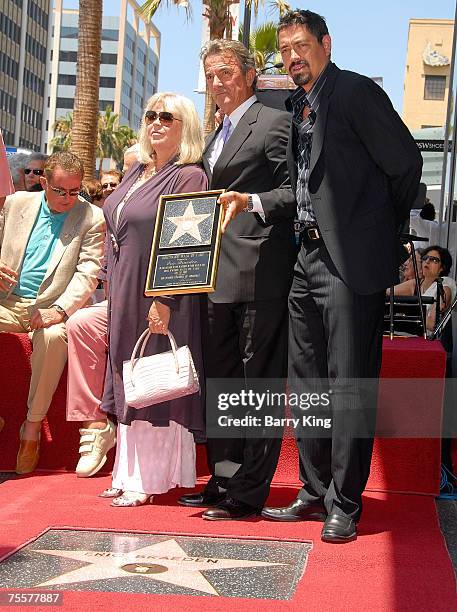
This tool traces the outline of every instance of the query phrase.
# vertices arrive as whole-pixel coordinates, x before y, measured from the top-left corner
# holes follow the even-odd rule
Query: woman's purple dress
[[[125,408],[122,374],[123,361],[128,360],[139,336],[148,326],[147,317],[153,298],[143,296],[160,194],[185,193],[207,190],[207,178],[202,169],[195,164],[179,165],[168,163],[155,175],[135,190],[122,208],[117,226],[115,211],[143,168],[142,163],[133,166],[118,188],[108,198],[103,208],[107,227],[107,278],[109,285],[108,327],[109,333],[109,351],[102,407],[104,411],[115,415],[120,423],[129,424],[135,420],[147,421],[156,426],[168,426],[170,419],[192,431],[197,442],[204,439],[203,392],[141,409]],[[166,296],[154,299],[167,304],[172,310],[169,328],[174,335],[179,346],[187,344],[190,348],[200,380],[203,386],[200,321],[200,296],[196,294],[179,296]],[[153,334],[146,347],[145,355],[171,350],[167,336]]]

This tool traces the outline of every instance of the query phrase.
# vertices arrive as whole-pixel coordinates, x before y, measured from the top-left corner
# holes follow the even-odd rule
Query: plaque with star
[[[213,190],[204,192],[181,194],[162,195],[159,203],[145,289],[145,296],[176,294],[184,294],[198,292],[213,292],[215,288],[223,215],[223,209],[218,203],[218,199],[224,190]]]

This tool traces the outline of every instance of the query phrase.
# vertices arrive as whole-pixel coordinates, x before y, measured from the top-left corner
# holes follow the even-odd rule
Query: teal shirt
[[[38,214],[27,244],[18,282],[14,290],[14,294],[21,297],[35,299],[49,265],[54,250],[63,225],[68,213],[53,213],[48,206],[43,193],[40,210]]]

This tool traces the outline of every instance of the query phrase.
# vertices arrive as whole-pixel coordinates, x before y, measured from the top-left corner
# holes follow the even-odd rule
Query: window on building
[[[129,109],[123,104],[121,104],[121,114],[129,121],[130,121],[131,113]]]
[[[44,95],[44,80],[39,78],[38,76],[34,74],[26,68],[24,71],[24,79],[23,81],[25,86],[39,95],[42,96]]]
[[[0,89],[0,109],[7,112],[12,115],[16,113],[16,105],[17,101],[15,97]]]
[[[58,77],[58,84],[61,85],[76,85],[76,75],[64,74],[59,74]]]
[[[124,81],[122,85],[122,91],[130,100],[132,93],[132,89],[128,84],[128,83]]]
[[[32,0],[28,0],[27,12],[30,17],[46,31],[48,27],[48,14],[40,8],[37,3]]]
[[[102,40],[117,41],[118,41],[119,35],[119,31],[115,29],[102,29],[101,38]]]
[[[100,80],[99,83],[100,87],[111,88],[115,88],[116,84],[116,81],[115,77],[108,77],[100,76]]]
[[[103,53],[101,53],[101,64],[108,64],[113,65],[117,64],[117,54]]]
[[[132,63],[126,58],[124,58],[124,67],[127,73],[133,76],[133,71],[134,69]]]
[[[138,70],[136,70],[136,79],[139,84],[143,87],[144,87],[144,81],[145,81],[144,77],[140,71]]]
[[[445,96],[446,76],[425,75],[424,100],[444,100]]]
[[[99,100],[99,111],[105,111],[108,106],[110,106],[112,111],[114,106],[114,101],[112,100]]]
[[[73,109],[74,105],[74,98],[68,98],[58,97],[56,103],[56,108],[63,109]]]
[[[73,63],[77,61],[77,52],[75,51],[62,51],[62,49],[59,53],[59,60],[65,62],[73,62]]]
[[[134,52],[135,46],[134,40],[128,35],[126,35],[125,42],[125,46],[132,51],[132,53]]]
[[[77,39],[79,30],[77,27],[73,27],[63,26],[61,28],[61,38],[66,38]]]
[[[138,60],[143,64],[147,63],[146,62],[146,56],[144,52],[142,50],[138,49],[137,56],[138,54]]]

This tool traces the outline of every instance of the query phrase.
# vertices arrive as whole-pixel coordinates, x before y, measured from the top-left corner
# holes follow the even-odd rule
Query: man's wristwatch
[[[63,319],[63,321],[66,321],[68,318],[68,316],[64,309],[60,306],[56,304],[54,304],[50,307],[54,309],[58,312],[58,313],[62,315]]]
[[[243,210],[243,212],[253,212],[254,205],[253,198],[251,194],[248,194],[248,199],[246,207]]]

